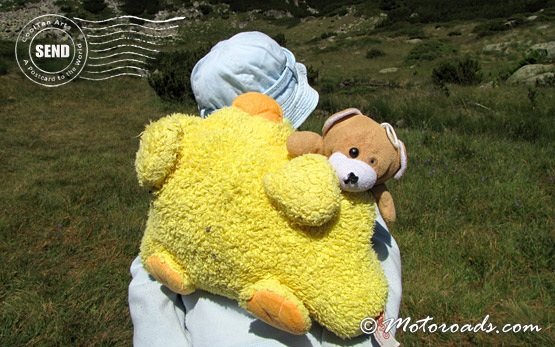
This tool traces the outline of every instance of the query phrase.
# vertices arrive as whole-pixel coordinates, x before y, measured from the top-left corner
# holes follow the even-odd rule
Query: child
[[[197,290],[192,295],[182,296],[173,293],[148,275],[142,266],[140,259],[136,257],[131,266],[132,281],[129,286],[129,303],[131,316],[134,326],[134,346],[190,346],[194,347],[233,346],[376,346],[375,340],[364,335],[351,340],[342,340],[315,323],[308,334],[301,336],[295,336],[274,328],[252,317],[232,300]],[[191,74],[191,85],[202,117],[208,116],[211,112],[231,104],[236,96],[249,91],[262,92],[274,98],[281,106],[285,117],[297,128],[301,125],[315,108],[318,102],[318,93],[308,85],[305,65],[296,62],[294,55],[265,34],[258,32],[244,32],[216,44],[209,53],[196,64]],[[384,318],[397,318],[401,295],[401,266],[398,246],[389,233],[384,221],[378,213],[375,231],[372,241],[374,250],[377,254],[387,279],[389,289]]]

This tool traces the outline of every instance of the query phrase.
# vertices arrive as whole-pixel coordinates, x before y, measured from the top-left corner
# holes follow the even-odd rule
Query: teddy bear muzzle
[[[328,160],[334,169],[340,182],[340,186],[343,191],[354,192],[360,192],[370,190],[375,184],[377,179],[377,175],[375,171],[371,166],[364,162],[356,159],[349,158],[340,152],[335,152],[330,156]]]

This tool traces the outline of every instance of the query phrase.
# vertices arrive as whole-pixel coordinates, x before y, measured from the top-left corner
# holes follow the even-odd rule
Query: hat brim
[[[290,121],[292,125],[295,129],[301,126],[305,122],[308,117],[314,110],[318,104],[319,96],[318,92],[309,85],[307,77],[307,69],[303,64],[295,62],[293,54],[284,47],[284,51],[288,59],[288,65],[290,66],[297,83],[296,84],[293,92],[288,95],[287,100],[277,100],[280,104],[284,113],[285,118]]]
[[[315,109],[319,100],[319,93],[309,85],[305,66],[299,63],[296,63],[295,68],[297,72],[298,84],[295,93],[295,100],[289,110],[284,110],[284,114],[290,115],[288,118],[295,129],[301,126]]]

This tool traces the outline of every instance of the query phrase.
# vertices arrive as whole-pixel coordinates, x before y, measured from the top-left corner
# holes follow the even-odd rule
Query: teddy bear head
[[[326,121],[323,128],[323,154],[329,157],[329,161],[336,170],[342,190],[356,192],[370,190],[375,184],[381,184],[391,178],[399,179],[405,171],[407,162],[404,144],[398,139],[392,127],[387,123],[380,124],[368,117],[361,114],[358,109],[352,108],[334,114]]]
[[[309,153],[313,153],[325,155],[335,170],[342,190],[350,192],[361,192],[370,190],[376,200],[379,210],[386,221],[392,222],[396,220],[396,215],[392,197],[384,183],[390,178],[399,179],[405,172],[407,165],[407,157],[404,143],[398,139],[392,126],[387,123],[378,123],[355,108],[350,108],[334,114],[325,122],[322,132],[322,136],[312,132],[304,131],[294,133],[288,138],[287,147],[289,154],[294,157]]]
[[[382,184],[390,178],[399,179],[406,170],[407,158],[404,144],[397,137],[391,125],[387,123],[380,124],[363,114],[357,108],[350,108],[334,114],[325,122],[322,132],[322,137],[314,133],[300,132],[288,139],[288,150],[293,157],[308,153],[319,153],[328,157],[331,165],[335,168],[342,190],[353,192],[367,191],[376,185]]]

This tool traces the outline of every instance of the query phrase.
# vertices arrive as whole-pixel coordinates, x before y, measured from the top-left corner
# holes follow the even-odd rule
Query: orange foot
[[[307,309],[297,297],[292,293],[290,289],[276,281],[268,280],[257,283],[254,287],[254,291],[251,297],[246,302],[246,309],[263,321],[277,328],[296,335],[300,335],[304,334],[310,329],[311,323]]]
[[[165,285],[175,293],[186,295],[194,292],[195,288],[193,284],[189,279],[184,269],[172,259],[170,255],[162,253],[154,253],[153,255],[149,256],[145,262],[145,268],[156,280]]]

